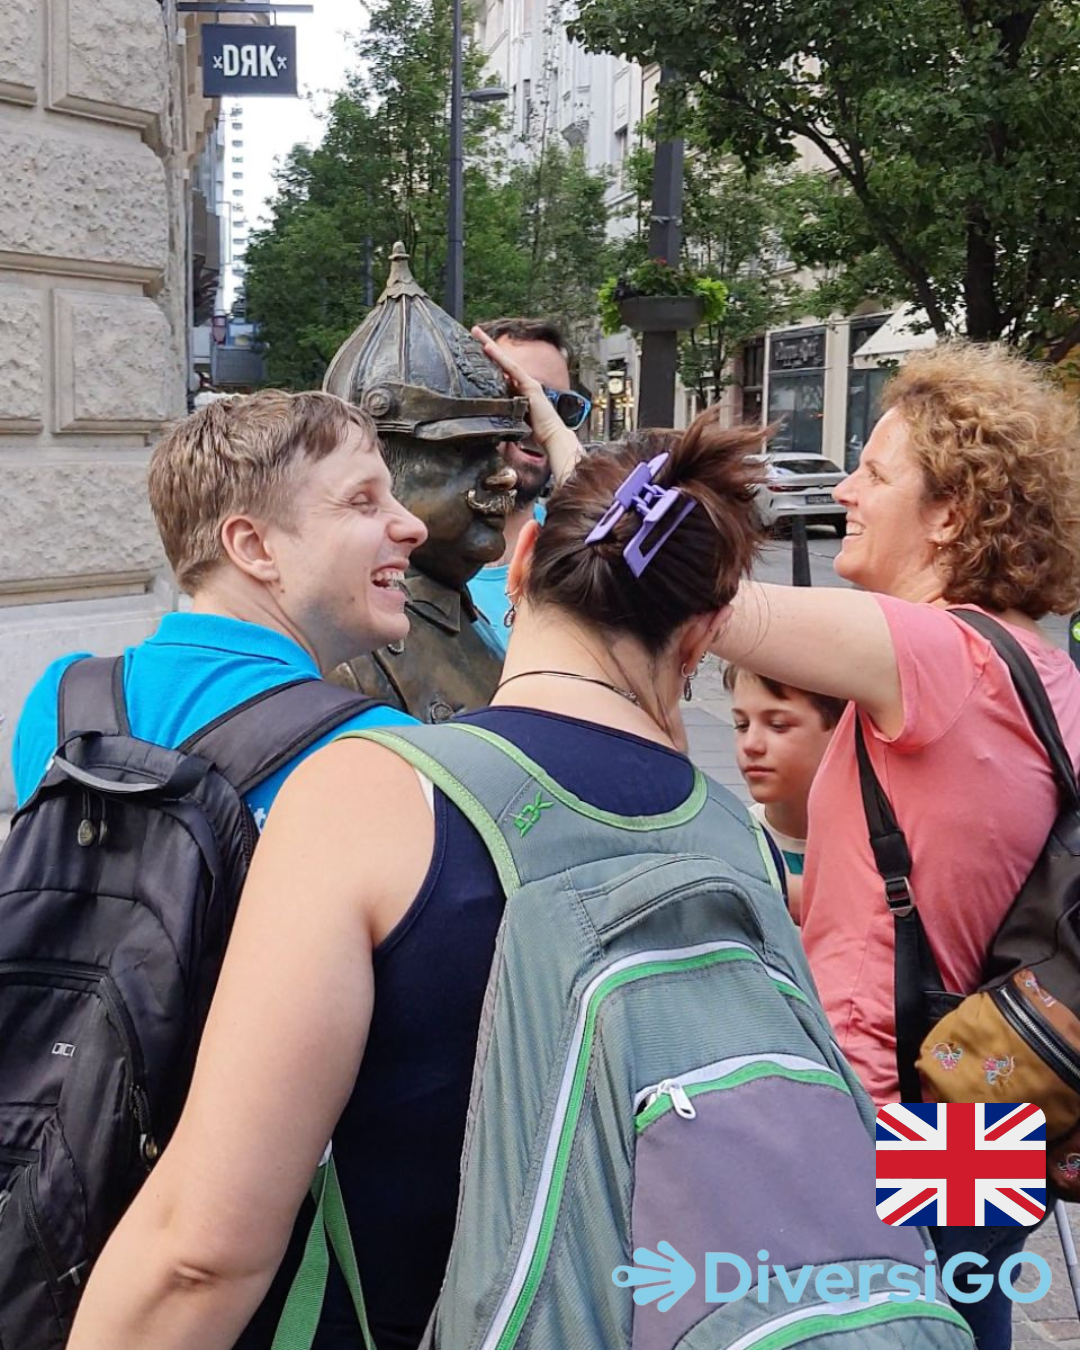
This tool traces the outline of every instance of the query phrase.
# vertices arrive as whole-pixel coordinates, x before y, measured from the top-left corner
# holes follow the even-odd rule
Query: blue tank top
[[[504,901],[496,871],[479,836],[458,809],[436,789],[434,850],[430,870],[410,909],[374,953],[375,995],[370,1031],[356,1086],[334,1134],[334,1150],[355,1245],[370,1325],[379,1350],[412,1350],[419,1342],[438,1295],[450,1248],[458,1194],[459,1168],[480,1015]],[[576,795],[598,808],[630,816],[670,811],[687,799],[693,784],[693,767],[684,756],[638,737],[571,718],[503,706],[460,719],[502,734]],[[333,1272],[315,1350],[357,1350],[361,1343],[343,1279]]]

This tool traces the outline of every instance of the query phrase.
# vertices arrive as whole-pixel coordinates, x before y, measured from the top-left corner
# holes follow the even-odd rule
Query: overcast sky
[[[366,10],[362,0],[308,0],[315,6],[312,14],[281,13],[278,17],[280,24],[297,27],[297,60],[301,98],[254,98],[244,101],[245,180],[245,203],[248,220],[257,226],[265,213],[265,204],[272,194],[275,160],[284,157],[296,142],[316,143],[321,138],[322,126],[315,113],[326,106],[328,96],[340,88],[352,55],[347,35],[361,33],[366,21]]]

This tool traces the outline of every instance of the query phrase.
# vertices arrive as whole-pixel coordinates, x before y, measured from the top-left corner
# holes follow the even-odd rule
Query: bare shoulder
[[[355,896],[369,914],[373,943],[381,940],[416,896],[429,867],[434,844],[434,821],[417,774],[404,759],[384,747],[361,738],[344,737],[315,752],[290,774],[273,804],[256,856],[251,878],[290,875],[314,897]]]

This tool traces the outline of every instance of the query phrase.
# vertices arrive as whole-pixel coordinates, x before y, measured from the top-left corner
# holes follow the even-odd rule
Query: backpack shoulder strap
[[[464,722],[358,733],[393,750],[439,787],[469,819],[486,844],[508,894],[532,880],[607,856],[611,848],[610,834],[597,827],[613,827],[638,836],[697,825],[699,818],[716,820],[706,808],[709,802],[708,781],[696,770],[690,796],[674,811],[653,816],[625,817],[595,808],[564,788],[515,746],[491,731]],[[678,841],[671,839],[671,849],[712,853],[707,826],[698,840],[680,831]],[[748,831],[747,852],[757,875],[763,870],[757,845]],[[550,841],[557,833],[559,850],[553,852]]]
[[[883,881],[886,901],[894,922],[894,1012],[898,1081],[903,1102],[921,1101],[921,1086],[916,1067],[920,1046],[932,1022],[926,993],[942,988],[942,980],[922,924],[910,883],[912,861],[906,839],[871,764],[862,727],[862,712],[855,709],[855,745],[861,793],[875,865]]]
[[[222,715],[186,739],[178,749],[211,761],[241,797],[341,724],[373,708],[380,701],[343,689],[321,679],[299,679],[260,693]]]
[[[949,611],[988,640],[1009,670],[1015,689],[1031,725],[1047,754],[1059,785],[1072,806],[1080,808],[1080,793],[1071,757],[1064,743],[1057,720],[1043,684],[1023,647],[1002,624],[980,611],[957,607]]]
[[[57,740],[59,745],[78,732],[91,731],[106,735],[129,735],[130,731],[123,688],[123,671],[124,659],[122,655],[117,657],[88,657],[74,662],[64,671],[59,684],[57,706]]]

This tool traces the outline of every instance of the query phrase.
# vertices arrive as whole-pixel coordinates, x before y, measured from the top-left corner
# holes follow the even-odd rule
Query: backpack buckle
[[[915,901],[906,876],[902,876],[884,878],[886,900],[891,913],[896,917],[905,917],[915,910]]]

